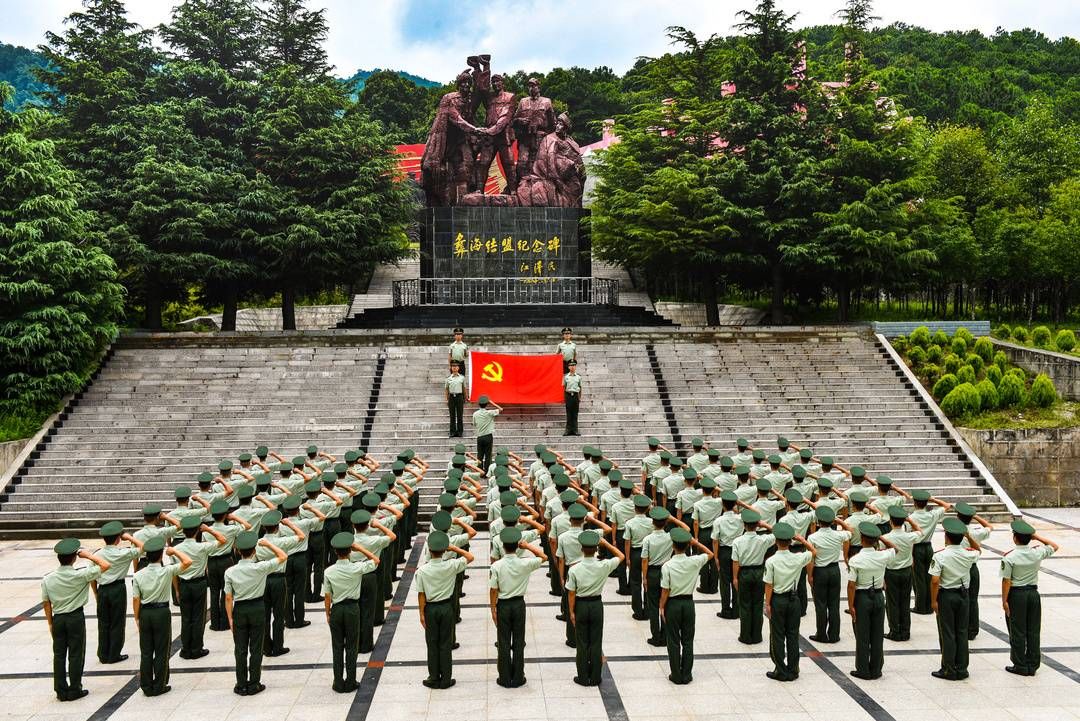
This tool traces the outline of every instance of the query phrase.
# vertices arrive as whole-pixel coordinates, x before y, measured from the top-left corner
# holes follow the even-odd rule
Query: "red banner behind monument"
[[[562,358],[560,354],[540,355],[519,355],[501,354],[472,351],[468,362],[470,399],[473,403],[482,395],[487,395],[493,401],[500,404],[551,404],[563,402],[564,397],[562,383]]]

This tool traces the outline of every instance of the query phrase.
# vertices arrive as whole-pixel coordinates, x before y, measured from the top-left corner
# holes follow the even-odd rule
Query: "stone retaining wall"
[[[1080,428],[1008,430],[978,430],[959,428],[960,433],[1017,504],[1023,507],[1056,506],[1080,506]]]
[[[3,474],[5,470],[14,461],[30,440],[29,438],[19,440],[0,443],[0,474]]]
[[[1004,341],[991,339],[996,348],[1005,352],[1012,363],[1033,374],[1044,373],[1052,380],[1059,394],[1064,398],[1070,400],[1080,400],[1080,358],[1052,351],[1027,347]]]
[[[656,312],[682,326],[703,327],[707,325],[706,306],[702,303],[659,301],[653,304]],[[730,326],[758,325],[764,316],[766,311],[742,306],[720,304],[719,309],[719,326]]]

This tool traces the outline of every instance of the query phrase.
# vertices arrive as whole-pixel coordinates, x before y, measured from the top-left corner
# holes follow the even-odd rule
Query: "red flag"
[[[472,351],[468,360],[470,400],[474,402],[482,395],[487,395],[495,403],[540,404],[551,404],[564,402],[562,382],[562,358],[561,354],[539,355],[519,355],[501,354]]]

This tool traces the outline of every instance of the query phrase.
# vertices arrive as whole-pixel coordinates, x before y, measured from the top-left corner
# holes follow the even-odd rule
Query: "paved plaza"
[[[1062,545],[1061,553],[1044,563],[1039,585],[1043,600],[1043,666],[1035,678],[1007,674],[1008,650],[997,575],[999,554],[1012,547],[1007,527],[997,526],[981,559],[981,633],[972,644],[971,677],[963,682],[940,681],[929,676],[938,666],[936,629],[932,617],[914,616],[911,642],[886,644],[884,678],[869,683],[852,678],[854,639],[848,624],[838,645],[820,647],[807,639],[813,627],[813,605],[802,623],[801,678],[793,683],[773,682],[764,676],[771,667],[766,643],[748,647],[737,642],[737,622],[718,619],[719,596],[698,596],[694,682],[682,687],[669,683],[665,650],[646,645],[648,624],[630,619],[629,598],[616,595],[613,578],[604,590],[606,671],[599,689],[574,685],[574,651],[564,645],[563,625],[553,617],[559,610],[541,570],[534,575],[528,595],[526,687],[510,690],[496,686],[494,633],[487,602],[488,543],[482,534],[472,544],[477,559],[465,584],[459,650],[454,653],[456,688],[434,692],[419,684],[426,674],[424,641],[418,618],[412,570],[421,548],[415,545],[373,652],[360,656],[361,689],[342,696],[331,691],[331,645],[321,604],[307,606],[311,627],[285,632],[290,654],[265,661],[263,678],[268,690],[255,697],[239,697],[230,692],[234,681],[230,634],[206,631],[209,657],[188,661],[172,655],[172,692],[156,698],[145,698],[137,687],[138,638],[129,612],[126,646],[128,661],[104,667],[95,658],[96,631],[93,599],[87,607],[86,699],[60,704],[52,693],[50,640],[40,602],[39,577],[56,566],[52,539],[0,543],[0,658],[0,720],[188,721],[193,718],[256,721],[420,721],[424,719],[604,721],[759,719],[766,721],[806,719],[829,721],[942,719],[964,721],[1080,719],[1080,509],[1042,509],[1027,516],[1040,533],[1049,534]],[[179,619],[174,606],[173,633],[179,634]]]

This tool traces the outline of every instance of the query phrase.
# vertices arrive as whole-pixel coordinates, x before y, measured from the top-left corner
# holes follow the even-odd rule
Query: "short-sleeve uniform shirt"
[[[473,421],[476,437],[493,434],[495,423],[494,419],[500,412],[496,409],[490,409],[480,408],[473,413]]]
[[[793,590],[801,575],[801,572],[811,560],[813,556],[810,552],[804,552],[794,553],[787,549],[779,551],[765,561],[764,582],[773,585],[773,593],[787,593]]]
[[[102,573],[100,567],[93,563],[76,568],[72,565],[62,566],[45,576],[41,582],[41,601],[50,601],[53,614],[62,614],[78,610],[85,606],[88,600],[90,582],[99,578]]]
[[[489,574],[489,588],[498,588],[498,596],[500,600],[523,596],[527,591],[530,575],[542,566],[541,558],[534,556],[524,557],[517,555],[507,556],[492,564]]]
[[[172,579],[176,577],[182,569],[180,564],[176,563],[164,566],[160,563],[152,563],[135,573],[132,583],[132,595],[143,604],[168,602],[172,585]]]
[[[449,599],[453,593],[457,576],[466,569],[467,563],[465,559],[460,557],[451,559],[441,558],[434,558],[429,562],[417,569],[414,580],[418,593],[424,593],[426,602],[435,602]]]
[[[699,572],[704,565],[712,560],[710,556],[703,553],[688,557],[684,552],[673,555],[663,566],[661,570],[661,589],[668,589],[671,596],[678,596],[691,595],[697,582]]]
[[[1000,571],[1001,578],[1010,580],[1014,587],[1019,587],[1036,585],[1042,561],[1052,556],[1054,552],[1053,548],[1047,545],[1034,546],[1026,545],[1017,547],[1002,557]]]

